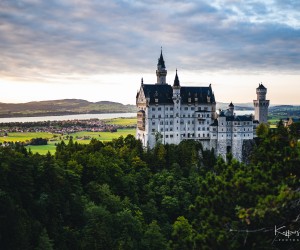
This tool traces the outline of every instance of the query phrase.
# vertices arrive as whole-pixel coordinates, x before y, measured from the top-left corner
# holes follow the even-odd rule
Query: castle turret
[[[230,113],[231,116],[235,115],[234,114],[234,106],[232,102],[231,102],[228,107],[228,109]]]
[[[174,105],[174,123],[173,121],[174,127],[173,129],[174,133],[174,143],[178,144],[178,142],[179,144],[181,139],[180,134],[181,136],[180,129],[180,115],[181,99],[180,90],[181,88],[180,83],[177,72],[177,68],[173,86],[173,97],[172,97]]]
[[[167,71],[165,65],[165,63],[163,57],[162,50],[161,48],[161,53],[159,58],[158,61],[156,73],[157,77],[157,83],[155,84],[166,84],[166,79]]]
[[[257,98],[258,99],[253,101],[255,110],[255,120],[258,120],[260,124],[261,123],[267,123],[268,115],[269,100],[266,100],[267,87],[266,89],[263,85],[264,84],[259,84],[259,86],[256,90]]]

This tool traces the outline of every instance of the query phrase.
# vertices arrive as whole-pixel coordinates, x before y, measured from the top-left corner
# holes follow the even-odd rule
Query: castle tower
[[[268,114],[269,100],[266,100],[267,87],[266,89],[263,85],[264,84],[259,84],[259,86],[256,90],[257,98],[258,99],[253,101],[255,110],[255,120],[258,120],[260,124],[261,123],[267,123]]]
[[[157,68],[156,72],[157,78],[157,83],[155,84],[166,84],[166,79],[167,71],[165,65],[165,64],[162,53],[162,48],[161,51],[160,58],[158,60]]]
[[[235,115],[234,114],[234,106],[232,102],[231,102],[228,107],[228,109],[230,113],[231,116]]]
[[[174,134],[173,139],[174,137],[174,143],[176,144],[180,143],[181,138],[180,127],[180,113],[181,99],[180,90],[181,88],[177,72],[177,68],[173,86],[173,97],[172,97],[174,104],[174,120],[173,125],[174,123],[174,129],[173,127]]]

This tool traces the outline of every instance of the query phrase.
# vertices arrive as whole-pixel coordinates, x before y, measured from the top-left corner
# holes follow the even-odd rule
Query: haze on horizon
[[[299,104],[300,84],[300,2],[291,0],[267,0],[263,1],[221,0],[158,1],[106,0],[97,1],[83,0],[55,0],[51,1],[35,0],[2,0],[0,4],[0,49],[1,53],[0,70],[0,102],[24,102],[42,100],[67,99],[76,98],[95,102],[105,100],[131,104],[135,104],[135,96],[143,76],[145,83],[155,83],[156,79],[155,71],[161,45],[168,72],[167,81],[172,85],[177,67],[181,86],[204,86],[211,83],[218,102],[247,103],[256,98],[255,89],[261,81],[268,89],[267,98],[271,100],[271,104]]]

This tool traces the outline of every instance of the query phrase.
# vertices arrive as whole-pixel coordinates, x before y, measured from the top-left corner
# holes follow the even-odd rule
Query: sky
[[[300,1],[296,0],[180,0],[139,0],[0,0],[0,102],[19,103],[33,101],[77,98],[95,102],[106,100],[135,105],[135,96],[140,86],[142,76],[146,84],[155,84],[157,61],[162,47],[166,67],[168,71],[167,82],[173,84],[177,67],[181,86],[207,86],[211,83],[217,101],[238,103],[252,102],[256,97],[255,90],[261,82],[268,89],[267,98],[271,100],[271,104],[300,104]]]

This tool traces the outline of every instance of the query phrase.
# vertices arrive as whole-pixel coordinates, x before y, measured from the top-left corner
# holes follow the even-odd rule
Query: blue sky
[[[1,0],[0,5],[0,88],[0,102],[22,102],[34,100],[45,100],[67,98],[79,98],[91,101],[109,100],[135,104],[135,95],[143,76],[145,83],[155,83],[155,72],[158,57],[162,46],[168,72],[167,81],[173,83],[176,67],[182,85],[205,86],[211,83],[218,102],[251,102],[255,97],[255,89],[261,81],[268,89],[268,98],[274,103],[299,104],[300,84],[300,1],[286,0],[244,1],[234,0],[222,1],[218,0],[176,1],[88,0]]]

